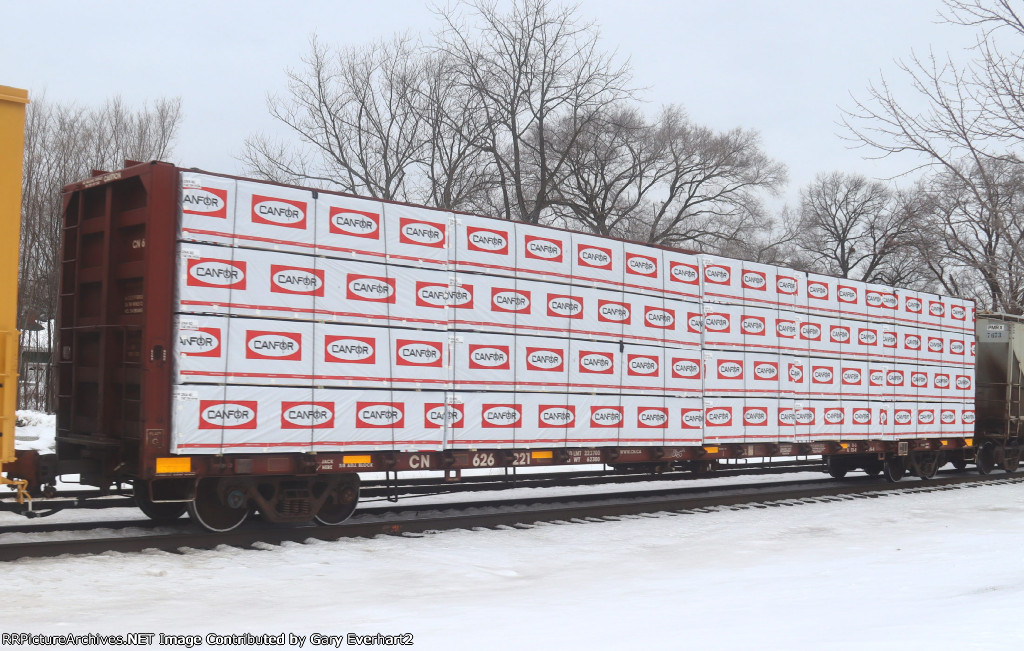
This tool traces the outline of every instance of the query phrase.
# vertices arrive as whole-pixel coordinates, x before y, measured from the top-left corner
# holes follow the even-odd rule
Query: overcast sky
[[[839,107],[851,107],[850,93],[863,96],[868,83],[883,74],[899,82],[893,60],[915,51],[959,51],[972,40],[970,31],[936,22],[942,0],[790,0],[782,1],[586,0],[580,3],[580,15],[599,24],[605,45],[631,60],[637,84],[646,88],[652,114],[660,104],[680,103],[695,121],[722,129],[740,126],[760,131],[766,152],[788,166],[791,178],[783,199],[794,204],[799,190],[819,172],[840,170],[887,178],[912,166],[910,160],[869,161],[839,138]],[[268,0],[149,3],[78,0],[74,2],[4,2],[4,35],[0,42],[0,85],[19,86],[48,99],[95,104],[117,93],[134,103],[162,96],[181,96],[185,115],[173,158],[176,164],[229,173],[243,172],[236,157],[247,134],[277,129],[266,111],[265,96],[285,89],[284,69],[298,65],[314,30],[328,44],[358,44],[406,30],[427,35],[437,24],[426,2],[416,0],[273,2]]]

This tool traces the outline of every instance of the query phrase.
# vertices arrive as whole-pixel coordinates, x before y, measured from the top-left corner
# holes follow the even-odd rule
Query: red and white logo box
[[[277,252],[290,252],[312,255],[315,251],[318,227],[316,219],[316,200],[312,191],[249,181],[238,181],[237,185],[235,213],[235,245]]]
[[[379,201],[321,193],[316,201],[316,221],[315,254],[324,257],[375,262],[382,263],[386,261],[386,231],[390,224],[384,215],[389,206]]]
[[[704,435],[703,440],[705,444],[775,442],[787,440],[786,436],[792,434],[779,425],[779,400],[772,398],[749,398],[707,398],[703,399],[704,427]]]
[[[705,302],[748,305],[774,309],[783,309],[805,312],[807,303],[806,286],[806,275],[802,272],[766,265],[701,254],[699,258],[701,271],[702,297]]]
[[[171,452],[179,454],[213,454],[236,453],[309,452],[312,448],[311,428],[307,427],[282,427],[282,406],[289,403],[311,405],[313,398],[312,389],[306,389],[241,385],[178,385],[172,388],[172,409]],[[306,414],[305,417],[317,419],[321,414]],[[296,415],[300,421],[303,416]]]
[[[581,233],[572,233],[570,257],[572,280],[574,284],[602,287],[621,290],[624,280],[624,266],[623,245],[621,241],[607,239]]]
[[[502,334],[467,332],[458,332],[450,335],[453,346],[451,357],[452,373],[455,389],[460,391],[471,390],[512,391],[516,386],[516,371],[518,367],[516,336],[509,334]]]
[[[388,262],[407,266],[425,268],[448,269],[454,262],[454,216],[449,212],[386,202],[383,207],[386,224],[385,230],[387,258]]]
[[[781,338],[778,331],[779,312],[773,309],[742,305],[704,304],[702,323],[698,323],[696,318],[692,317],[686,321],[687,330],[703,329],[703,345],[707,348],[776,352],[782,343],[790,344],[785,330]]]
[[[235,228],[236,180],[205,174],[183,172],[180,178],[181,183],[179,198],[179,225],[178,238],[184,241],[228,245],[232,244]]]
[[[517,253],[516,222],[506,221],[470,215],[456,215],[455,219],[453,248],[455,270],[461,272],[472,272],[510,278],[517,277]]]
[[[314,378],[314,328],[311,322],[205,316],[180,316],[176,323],[177,331],[174,351],[175,367],[175,382],[220,383],[245,383],[302,386],[311,386]]]

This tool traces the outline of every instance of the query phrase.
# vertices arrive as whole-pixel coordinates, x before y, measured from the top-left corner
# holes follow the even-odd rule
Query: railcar
[[[600,464],[653,470],[707,469],[724,460],[820,455],[835,478],[857,469],[895,481],[908,474],[930,478],[942,464],[1014,471],[1020,460],[1022,324],[1017,317],[976,313],[972,301],[473,215],[180,168],[151,161],[68,185],[63,194],[63,237],[58,321],[57,454],[23,451],[4,470],[34,494],[49,493],[60,475],[77,474],[83,484],[103,488],[132,482],[140,509],[154,519],[189,516],[213,532],[231,530],[257,508],[268,521],[341,523],[358,504],[360,474],[440,470],[453,479],[466,469]]]

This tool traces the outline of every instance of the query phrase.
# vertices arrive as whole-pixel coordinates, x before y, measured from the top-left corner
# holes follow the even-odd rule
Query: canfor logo
[[[629,324],[631,319],[630,309],[628,304],[609,300],[599,299],[598,306],[598,321]]]
[[[620,406],[611,406],[607,407],[597,406],[591,406],[590,411],[591,412],[590,423],[591,427],[610,428],[617,428],[623,423],[623,408]]]
[[[650,278],[656,278],[658,267],[656,258],[634,253],[626,253],[626,272],[630,274],[643,276]]]
[[[829,289],[827,284],[819,281],[808,281],[807,286],[807,290],[809,298],[820,300],[828,300],[829,296]]]
[[[400,402],[387,402],[357,401],[356,410],[356,427],[373,429],[386,428],[404,428],[405,404]]]
[[[731,322],[730,315],[725,313],[707,313],[703,320],[704,328],[708,331],[718,333],[730,332],[731,326]]]
[[[446,247],[446,225],[442,223],[437,223],[409,218],[400,218],[399,239],[401,243],[411,245],[442,249]]]
[[[573,319],[583,319],[583,303],[582,298],[573,297],[564,295],[549,294],[547,296],[547,315],[550,317],[565,317]]]
[[[918,298],[911,296],[905,296],[905,312],[913,314],[921,314],[923,307],[922,301]]]
[[[963,340],[950,340],[949,345],[949,350],[951,354],[956,355],[963,355],[965,351],[965,346]]]
[[[800,409],[796,409],[796,424],[804,426],[816,424],[816,409],[805,407]]]
[[[743,360],[739,359],[735,360],[731,359],[723,359],[717,361],[717,375],[718,379],[727,380],[731,380],[742,379],[743,373]]]
[[[529,314],[531,306],[531,290],[518,290],[493,287],[491,291],[491,305],[492,311],[497,312],[516,313]]]
[[[975,410],[964,410],[962,413],[962,424],[973,424],[975,421]]]
[[[741,277],[741,284],[744,289],[756,291],[765,291],[767,287],[767,280],[766,273],[761,271],[747,270],[743,270]]]
[[[897,342],[898,341],[896,332],[891,330],[883,330],[881,336],[882,346],[888,348],[897,348]]]
[[[595,351],[587,351],[581,350],[579,353],[579,373],[602,374],[610,374],[614,373],[614,354],[605,352]]]
[[[956,387],[961,390],[967,390],[971,388],[972,382],[970,376],[962,375],[958,375],[956,378]]]
[[[753,366],[753,373],[754,379],[762,381],[777,381],[779,374],[778,362],[772,361],[756,361]]]
[[[690,333],[701,333],[703,329],[703,316],[698,313],[687,313],[687,331]]]
[[[838,285],[837,290],[837,297],[840,303],[855,304],[858,299],[858,292],[856,286]]]
[[[627,362],[627,374],[631,376],[635,376],[656,377],[660,375],[660,358],[654,355],[634,354],[629,354]]]
[[[501,345],[471,344],[469,347],[469,368],[473,369],[494,370],[510,370],[510,357],[509,346]]]
[[[538,408],[538,426],[542,428],[563,428],[575,426],[575,407],[562,405],[540,405]]]
[[[802,383],[805,377],[803,364],[799,363],[789,363],[787,373],[790,382],[797,383]]]
[[[798,283],[795,277],[780,275],[776,275],[776,288],[779,293],[785,295],[796,295],[798,291]]]
[[[867,425],[872,423],[872,414],[870,409],[866,408],[855,408],[852,413],[852,418],[854,422],[860,425]]]
[[[396,364],[402,366],[443,367],[443,344],[438,342],[399,339],[396,340],[395,357]]]
[[[325,339],[325,362],[360,364],[376,364],[376,340],[372,337],[362,337],[327,335]]]
[[[886,373],[886,382],[887,386],[896,387],[903,387],[905,380],[905,376],[902,371],[894,370]]]
[[[902,408],[899,408],[894,411],[894,421],[896,425],[907,425],[912,423],[913,421],[911,410]]]
[[[927,346],[929,351],[936,354],[943,352],[944,346],[943,339],[940,337],[929,337]]]
[[[922,409],[918,411],[918,423],[923,425],[927,425],[932,424],[935,420],[934,409]]]
[[[820,341],[822,330],[821,325],[816,323],[800,323],[800,339],[810,341]]]
[[[946,425],[950,424],[954,424],[956,420],[955,410],[949,409],[942,409],[940,415],[941,423]]]
[[[827,366],[812,366],[811,371],[811,381],[815,384],[833,384],[834,380],[834,369]]]
[[[766,321],[765,317],[757,316],[743,316],[740,323],[741,331],[744,335],[755,336],[764,336],[766,332]]]
[[[927,387],[928,383],[928,378],[927,373],[915,371],[911,373],[911,384],[913,387],[920,388]]]
[[[529,259],[534,259],[559,263],[563,262],[563,246],[561,241],[553,239],[527,235],[524,239],[525,247],[525,257]]]
[[[898,300],[897,296],[893,293],[886,292],[882,294],[882,308],[889,310],[896,310],[898,307]]]
[[[329,233],[369,239],[380,239],[380,215],[372,212],[361,211],[338,207],[329,207]]]
[[[484,404],[482,407],[482,427],[487,428],[513,428],[519,426],[522,415],[522,408],[520,404]]]
[[[732,407],[707,407],[705,413],[704,424],[709,427],[722,427],[731,426],[733,421],[733,414]]]
[[[638,407],[637,412],[637,419],[636,426],[640,428],[653,428],[664,429],[668,427],[668,423],[669,417],[667,408],[661,407]]]
[[[396,280],[392,279],[354,274],[350,273],[347,277],[346,294],[347,299],[352,300],[395,304],[396,300]]]
[[[272,292],[323,297],[325,287],[324,270],[313,269],[275,265],[271,265],[271,279],[270,288]]]
[[[307,202],[265,196],[255,195],[252,197],[251,212],[251,219],[253,223],[299,229],[305,229],[307,222]]]
[[[192,286],[225,289],[235,289],[242,290],[246,289],[246,262],[207,258],[187,260],[187,285]]]
[[[851,328],[847,326],[831,325],[829,331],[829,338],[832,343],[841,344],[849,343],[851,336]]]
[[[870,369],[868,372],[869,385],[873,387],[882,387],[884,384],[886,373],[885,371],[878,369]]]
[[[704,424],[704,414],[702,409],[696,408],[681,408],[681,420],[683,429],[702,429]]]
[[[437,429],[446,427],[454,429],[463,429],[465,420],[463,404],[426,403],[424,413],[424,428]]]
[[[945,305],[940,301],[929,301],[929,314],[934,317],[940,317],[940,318],[945,316]]]
[[[670,329],[674,327],[675,321],[675,310],[646,306],[644,314],[644,321],[646,326],[661,329]]]
[[[826,408],[823,413],[823,418],[826,424],[831,425],[842,425],[845,421],[845,412],[842,408],[836,407],[832,407],[830,408]]]
[[[699,360],[683,358],[673,358],[671,362],[672,376],[679,379],[699,379],[701,376],[701,365]]]
[[[447,284],[421,281],[416,281],[416,305],[420,307],[443,308],[460,308],[473,309],[473,286],[465,284],[455,286],[451,286]]]
[[[849,367],[844,367],[841,371],[841,381],[843,385],[860,385],[863,380],[863,373],[861,369]]]
[[[921,340],[920,336],[913,334],[904,334],[904,347],[906,350],[919,351],[921,347]]]
[[[944,389],[950,387],[950,378],[949,374],[940,373],[936,373],[933,379],[933,384],[934,388]]]
[[[281,402],[281,429],[330,429],[334,427],[335,413],[335,405],[331,402]]]
[[[472,251],[503,255],[508,255],[509,241],[509,237],[507,231],[471,226],[467,228],[467,249]]]
[[[695,285],[699,283],[699,275],[697,265],[679,262],[670,262],[669,271],[669,276],[672,281],[686,284]]]
[[[605,270],[612,270],[612,253],[610,249],[594,246],[579,244],[577,247],[577,259],[579,264],[583,266]]]
[[[794,409],[782,407],[778,413],[778,426],[791,427],[796,425],[796,412]]]
[[[301,333],[246,330],[246,359],[253,359],[288,361],[298,361],[302,359]]]
[[[257,429],[257,401],[231,401],[201,400],[199,412],[199,429]]]
[[[882,293],[876,290],[867,290],[865,296],[865,300],[868,307],[875,308],[881,308],[883,303],[882,298]]]
[[[743,421],[744,425],[749,426],[758,427],[767,425],[769,421],[768,412],[768,408],[763,406],[746,406],[743,410]]]
[[[798,327],[796,321],[785,319],[778,319],[776,322],[776,328],[777,336],[781,338],[796,338],[798,331]]]
[[[183,188],[181,202],[182,213],[225,219],[227,215],[227,189],[202,187],[200,188]]]
[[[862,345],[869,346],[873,346],[877,344],[877,332],[875,329],[859,328],[858,333],[858,342]]]
[[[950,310],[952,319],[964,321],[966,318],[966,310],[964,306],[960,305],[953,305]]]
[[[704,266],[704,278],[706,283],[721,285],[729,285],[731,277],[731,271],[728,266],[712,264]]]
[[[564,364],[565,354],[563,349],[532,347],[526,347],[526,361],[527,369],[531,371],[548,372],[564,372],[565,368]]]
[[[196,328],[194,329],[180,330],[178,334],[179,354],[192,357],[220,357],[222,352],[221,341],[221,328]]]

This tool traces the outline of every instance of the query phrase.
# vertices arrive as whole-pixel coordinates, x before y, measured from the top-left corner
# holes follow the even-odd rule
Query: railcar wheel
[[[883,470],[883,462],[877,459],[866,462],[863,467],[864,472],[870,477],[877,477]]]
[[[354,512],[358,503],[359,489],[357,485],[343,485],[334,490],[320,508],[314,518],[317,524],[328,526],[340,524],[348,519]]]
[[[835,456],[825,456],[826,467],[826,471],[833,479],[841,479],[846,476],[850,469],[845,460],[838,460]]]
[[[921,479],[926,480],[933,478],[937,471],[939,464],[939,456],[937,452],[920,451],[914,453],[911,458],[911,462],[914,473]]]
[[[194,501],[188,503],[188,511],[191,519],[207,530],[218,533],[233,530],[243,523],[251,511],[244,487],[225,483],[223,479],[207,478],[198,482]]]
[[[995,444],[990,441],[983,444],[976,450],[975,461],[978,473],[982,475],[987,475],[991,473],[995,466]]]
[[[135,502],[139,509],[148,517],[157,522],[172,522],[180,518],[188,508],[188,502],[154,502],[150,499],[149,488],[146,482],[136,481],[133,485],[133,490]]]
[[[893,483],[900,481],[904,476],[906,472],[906,465],[902,457],[894,456],[890,456],[883,462],[883,472],[886,482]]]

